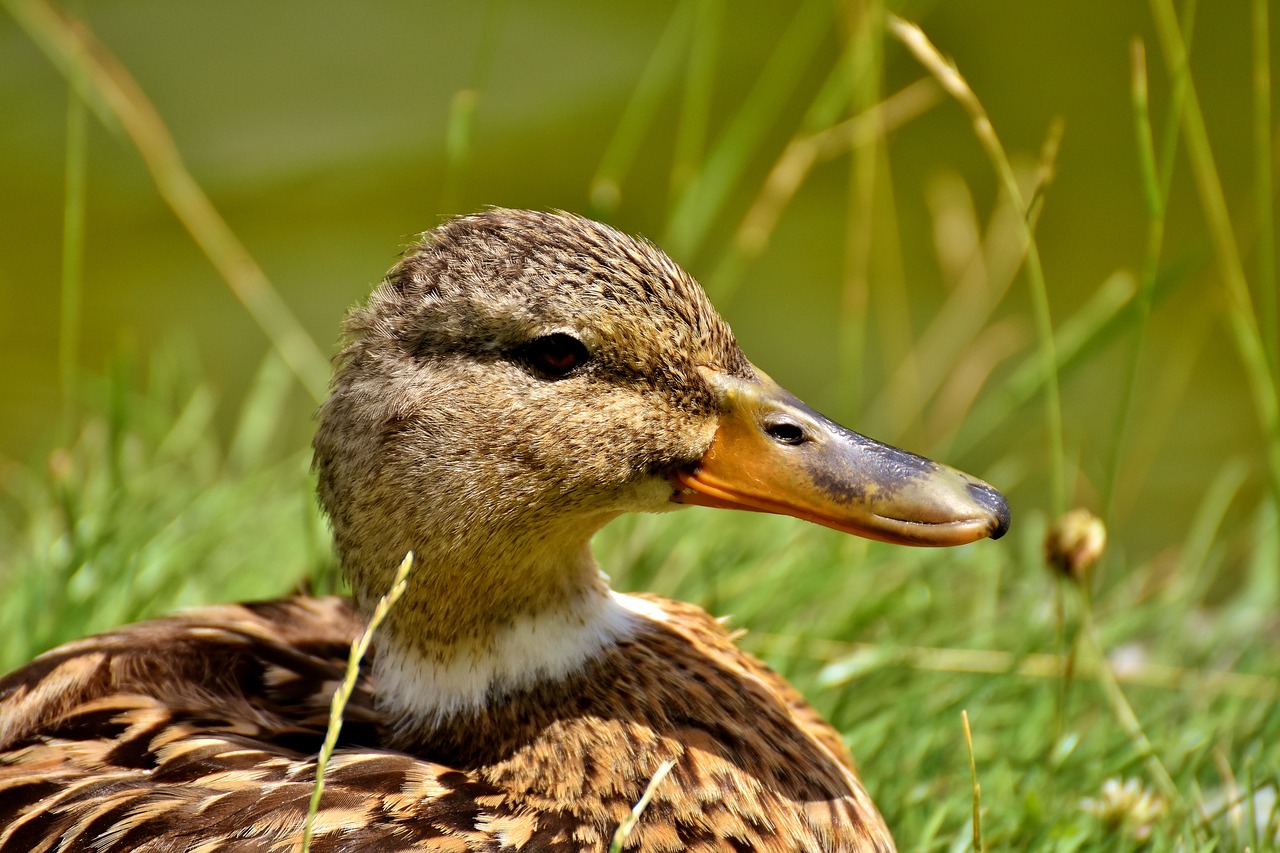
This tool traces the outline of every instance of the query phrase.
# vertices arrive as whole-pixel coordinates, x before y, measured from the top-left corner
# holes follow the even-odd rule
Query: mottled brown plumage
[[[328,773],[315,850],[500,849],[503,838],[531,850],[602,849],[664,759],[680,759],[635,831],[642,850],[767,849],[780,831],[795,841],[777,849],[861,849],[853,842],[885,837],[873,807],[848,768],[813,736],[844,752],[831,730],[804,731],[813,715],[773,672],[737,650],[716,622],[691,606],[660,602],[673,618],[605,656],[566,683],[532,691],[479,721],[456,721],[411,753],[385,750],[367,677],[347,711],[342,742]],[[62,647],[1,685],[9,708],[33,684],[82,684],[67,706],[7,734],[5,761],[13,766],[0,774],[0,850],[90,850],[96,842],[108,850],[289,850],[307,808],[331,693],[360,620],[345,601],[330,598],[202,609]],[[722,719],[706,720],[708,708],[722,708]]]
[[[655,248],[593,222],[565,215],[496,210],[448,223],[426,236],[347,322],[347,339],[315,441],[320,491],[357,602],[304,598],[197,610],[61,646],[0,681],[0,851],[281,851],[297,849],[332,696],[353,637],[407,550],[418,556],[407,592],[380,631],[350,706],[316,821],[315,850],[603,851],[664,760],[676,760],[626,843],[642,850],[891,850],[892,840],[855,774],[840,738],[779,676],[735,646],[721,624],[696,607],[658,598],[613,594],[589,555],[590,535],[622,511],[663,511],[681,500],[782,511],[892,541],[945,544],[1003,533],[1008,511],[994,491],[976,480],[852,435],[805,408],[751,367],[695,282]],[[742,458],[786,487],[737,471]]]

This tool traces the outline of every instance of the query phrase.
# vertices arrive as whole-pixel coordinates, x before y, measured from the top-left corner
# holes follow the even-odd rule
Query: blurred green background
[[[590,214],[657,241],[708,287],[753,360],[815,406],[869,434],[943,457],[1007,489],[1018,520],[1048,509],[1050,457],[1042,407],[1034,398],[965,433],[972,402],[998,400],[1009,377],[1036,357],[1027,288],[1020,274],[982,322],[988,355],[923,392],[915,359],[941,331],[931,324],[956,284],[937,248],[969,191],[979,223],[993,215],[999,186],[962,110],[946,95],[886,137],[814,165],[758,256],[726,264],[734,233],[789,141],[814,129],[806,124],[856,33],[861,4],[740,2],[260,4],[82,0],[72,6],[154,100],[192,171],[326,354],[333,350],[344,309],[364,296],[413,236],[450,215],[489,205],[559,208]],[[1066,128],[1037,229],[1055,324],[1069,321],[1117,271],[1138,275],[1147,230],[1129,96],[1131,39],[1147,41],[1155,127],[1166,119],[1170,87],[1145,3],[980,1],[892,3],[894,10],[919,24],[971,82],[1014,160],[1032,170],[1055,118]],[[1224,315],[1225,301],[1193,183],[1180,154],[1173,177],[1162,270],[1115,487],[1108,486],[1120,397],[1136,322],[1099,334],[1062,379],[1069,503],[1112,504],[1111,542],[1136,561],[1150,560],[1180,542],[1211,481],[1227,467],[1245,474],[1224,533],[1259,523],[1253,511],[1265,489],[1264,442]],[[194,359],[216,391],[224,430],[270,345],[157,194],[128,139],[91,119],[82,326],[77,347],[88,390],[121,354]],[[66,81],[10,16],[0,16],[0,456],[7,471],[39,460],[64,437],[58,359],[60,249],[68,89]],[[1203,4],[1194,24],[1192,70],[1256,298],[1276,283],[1257,281],[1249,4]],[[858,91],[891,93],[927,75],[901,44],[885,38],[882,77],[843,99],[835,119],[856,113]],[[742,164],[700,235],[673,218],[680,205],[706,203],[707,164],[725,164],[737,143]],[[307,443],[314,401],[298,388],[287,448]],[[654,112],[619,143],[619,124],[648,79]],[[866,266],[867,312],[853,311],[851,272]],[[617,144],[634,147],[625,169],[596,182]],[[459,104],[474,106],[474,125],[459,134]]]

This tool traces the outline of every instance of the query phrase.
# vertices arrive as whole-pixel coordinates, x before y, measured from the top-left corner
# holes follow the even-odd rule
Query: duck
[[[591,553],[592,534],[621,514],[666,512],[696,505],[790,515],[855,535],[905,545],[952,546],[1003,535],[1011,519],[1005,497],[981,479],[857,434],[814,411],[749,362],[696,281],[652,243],[570,213],[491,209],[449,220],[422,236],[346,321],[329,394],[318,413],[313,468],[351,598],[303,596],[194,609],[61,645],[0,680],[0,853],[299,850],[332,699],[354,642],[408,552],[415,560],[399,599],[378,627],[349,701],[311,829],[314,851],[604,851],[618,837],[624,849],[651,851],[890,851],[895,845],[839,734],[780,675],[740,648],[723,621],[688,603],[613,590]]]

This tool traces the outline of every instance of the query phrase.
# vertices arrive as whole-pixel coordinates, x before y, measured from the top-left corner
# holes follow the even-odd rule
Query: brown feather
[[[348,707],[342,739],[327,774],[315,850],[603,850],[664,759],[678,759],[630,837],[637,850],[889,850],[892,844],[869,799],[847,765],[838,736],[764,665],[736,648],[718,622],[692,606],[650,597],[670,618],[599,659],[568,682],[510,697],[480,719],[458,719],[410,751],[387,751],[367,676]],[[359,620],[345,600],[297,598],[263,604],[210,608],[130,627],[56,649],[0,681],[0,714],[9,732],[0,749],[0,851],[253,850],[284,850],[297,840],[312,790],[315,752],[323,738],[327,709]],[[75,698],[35,705],[31,696]]]

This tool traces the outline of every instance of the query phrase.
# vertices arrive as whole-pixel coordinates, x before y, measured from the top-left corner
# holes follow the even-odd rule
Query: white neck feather
[[[482,650],[459,650],[446,662],[428,659],[415,651],[379,641],[373,669],[379,705],[400,732],[428,731],[455,715],[480,712],[493,700],[539,683],[558,681],[579,671],[619,641],[633,637],[646,622],[665,621],[667,615],[654,603],[606,589],[588,591],[574,606],[522,617],[500,630]]]

